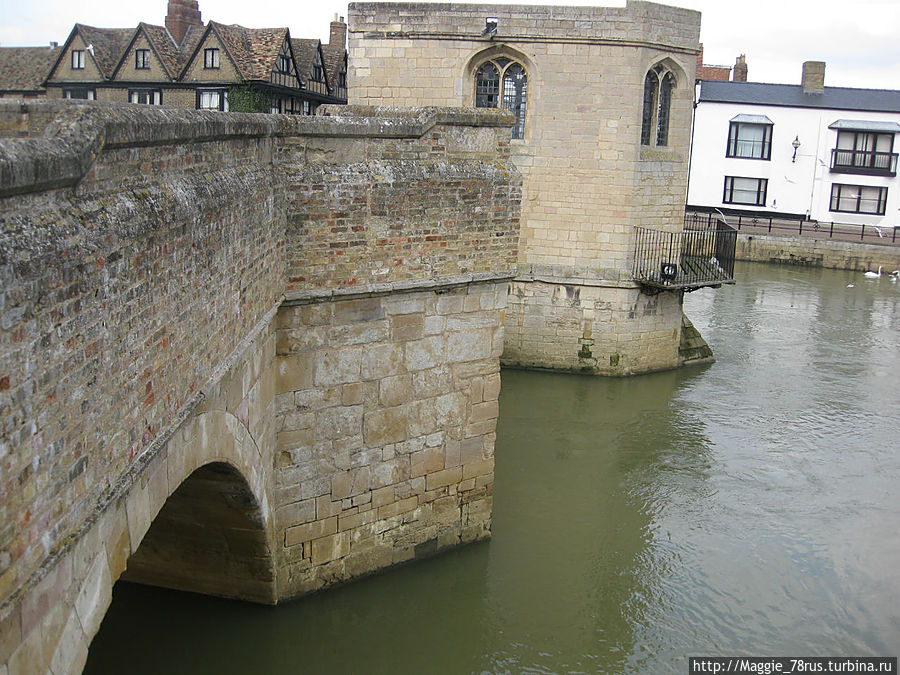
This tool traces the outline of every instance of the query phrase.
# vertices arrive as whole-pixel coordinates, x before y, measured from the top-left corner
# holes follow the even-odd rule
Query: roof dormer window
[[[208,48],[204,50],[204,69],[219,69],[220,65],[220,50],[217,48]]]
[[[85,67],[84,50],[72,50],[71,55],[71,69],[84,69]]]

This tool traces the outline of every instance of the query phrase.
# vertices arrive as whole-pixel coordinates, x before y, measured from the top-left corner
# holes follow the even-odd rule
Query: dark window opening
[[[766,202],[767,185],[768,179],[725,176],[725,181],[723,203],[738,204],[757,206],[765,206]]]

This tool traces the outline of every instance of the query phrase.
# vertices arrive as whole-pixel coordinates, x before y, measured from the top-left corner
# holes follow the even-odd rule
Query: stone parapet
[[[806,236],[796,237],[738,233],[736,255],[737,260],[859,271],[877,270],[881,265],[886,273],[900,268],[900,247],[875,245]]]
[[[693,54],[697,53],[699,37],[699,12],[653,3],[630,0],[625,7],[595,7],[536,5],[478,5],[458,3],[426,3],[354,2],[349,5],[350,34],[361,33],[368,37],[464,39],[478,38],[489,40],[483,35],[486,16],[499,19],[497,31],[490,39],[498,41],[550,41],[602,43],[607,42],[623,45],[651,45],[669,50],[681,50]]]
[[[2,101],[0,131],[17,137],[0,141],[0,570],[0,672],[77,672],[109,601],[112,584],[125,571],[134,580],[271,603],[490,534],[493,444],[507,280],[515,271],[520,179],[508,155],[508,114],[435,108],[401,111],[352,109],[311,118],[175,110],[148,106]],[[206,574],[222,540],[234,557]],[[184,564],[174,569],[167,551],[178,551]]]

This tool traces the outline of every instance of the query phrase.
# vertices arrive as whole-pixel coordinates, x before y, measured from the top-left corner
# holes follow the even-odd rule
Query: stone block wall
[[[639,292],[633,284],[623,284],[620,288],[594,284],[583,278],[574,277],[567,283],[557,276],[547,278],[533,273],[527,280],[520,277],[512,282],[505,324],[506,345],[502,361],[506,366],[557,370],[585,374],[621,376],[674,368],[680,366],[678,354],[682,317],[681,296],[669,292],[650,296]]]
[[[489,535],[494,439],[507,282],[514,274],[521,181],[508,155],[508,115],[493,112],[349,110],[343,115],[296,118],[117,105],[0,102],[0,126],[12,136],[0,142],[0,662],[0,672],[77,672],[108,603],[113,582],[124,572],[133,579],[265,602],[284,599]],[[247,505],[241,513],[209,513],[213,531],[245,554],[206,574],[212,544],[199,536],[204,521],[190,505],[216,494],[238,496],[222,502]],[[178,551],[190,565],[167,569],[167,550]]]
[[[686,187],[695,60],[699,44],[699,13],[643,2],[629,2],[626,8],[398,3],[351,3],[349,13],[349,102],[401,106],[442,105],[474,105],[474,68],[489,56],[503,56],[523,63],[529,79],[524,140],[512,140],[512,154],[525,180],[520,253],[522,263],[599,268],[612,279],[628,273],[631,233],[633,225],[681,227]],[[665,60],[678,72],[668,146],[649,152],[640,145],[643,77],[654,62]],[[500,19],[494,38],[481,37],[488,15]],[[680,196],[681,217],[676,210]]]
[[[782,236],[739,233],[737,240],[736,259],[754,262],[761,262],[858,271],[876,271],[881,265],[885,275],[896,269],[900,269],[900,247],[894,246],[864,244],[823,238]]]
[[[493,282],[451,288],[283,306],[279,314],[277,360],[280,386],[277,401],[276,529],[279,543],[283,542],[281,593],[295,595],[459,544],[489,536],[493,477],[493,450],[500,381],[499,360],[503,342],[502,311],[506,304],[507,282]]]
[[[520,63],[528,75],[524,138],[510,140],[510,154],[524,178],[517,282],[523,295],[511,303],[508,319],[521,312],[508,336],[504,364],[554,368],[609,374],[628,374],[676,366],[681,321],[680,296],[672,292],[666,301],[647,301],[631,278],[634,226],[680,232],[683,226],[695,68],[699,44],[699,13],[652,3],[629,1],[625,8],[401,3],[351,3],[349,10],[349,101],[378,105],[475,105],[475,71],[487,59],[504,58]],[[667,145],[641,145],[644,75],[659,64],[675,76]],[[576,318],[569,309],[549,310],[554,304],[536,300],[541,297],[564,297],[572,285],[587,284],[582,292],[606,319],[595,322],[589,311]],[[592,355],[586,362],[574,357],[591,340],[604,345],[598,362]],[[499,19],[495,35],[483,35],[486,16]],[[535,275],[556,288],[524,288]],[[608,365],[617,354],[619,366]]]

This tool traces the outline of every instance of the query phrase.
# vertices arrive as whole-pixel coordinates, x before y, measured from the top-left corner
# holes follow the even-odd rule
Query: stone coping
[[[441,279],[425,280],[412,280],[381,284],[373,284],[336,289],[297,291],[285,294],[283,305],[287,306],[307,304],[330,300],[346,300],[400,293],[411,293],[429,290],[439,292],[472,284],[510,281],[516,276],[513,270],[507,272],[495,273],[481,273]]]
[[[396,108],[357,106],[324,106],[321,114],[314,116],[296,116],[192,110],[121,103],[54,101],[27,101],[11,99],[0,101],[0,119],[33,115],[49,119],[41,135],[27,138],[0,139],[0,197],[75,186],[89,170],[96,158],[106,149],[200,142],[236,138],[269,138],[299,136],[351,138],[419,138],[438,125],[485,127],[512,127],[514,119],[511,113],[499,110],[436,107]]]
[[[695,10],[640,0],[628,0],[625,6],[586,6],[499,4],[482,5],[458,3],[384,2],[351,2],[348,9],[349,33],[370,38],[435,39],[463,39],[490,42],[571,42],[659,48],[697,55],[701,14]],[[485,17],[498,17],[498,31],[492,35],[482,35]],[[673,22],[679,26],[678,30],[671,30]]]
[[[576,267],[559,265],[539,264],[527,264],[519,263],[514,281],[537,281],[546,283],[631,289],[640,287],[639,283],[623,270],[606,268]]]

